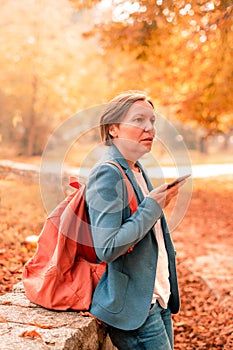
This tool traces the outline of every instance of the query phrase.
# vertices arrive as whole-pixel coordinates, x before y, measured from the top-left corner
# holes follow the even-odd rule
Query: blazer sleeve
[[[151,198],[147,197],[139,204],[137,212],[130,216],[130,210],[128,204],[127,190],[124,181],[120,172],[117,168],[109,164],[103,164],[95,169],[90,176],[86,188],[86,201],[88,208],[89,217],[94,246],[97,255],[100,260],[108,263],[113,261],[126,252],[131,246],[136,244],[142,240],[162,214],[162,210],[158,203]]]

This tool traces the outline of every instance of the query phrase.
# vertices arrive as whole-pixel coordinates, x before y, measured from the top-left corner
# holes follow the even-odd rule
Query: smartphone
[[[169,189],[174,186],[181,182],[183,180],[191,176],[191,174],[187,174],[187,175],[182,176],[176,179],[170,183],[168,184],[166,189]]]

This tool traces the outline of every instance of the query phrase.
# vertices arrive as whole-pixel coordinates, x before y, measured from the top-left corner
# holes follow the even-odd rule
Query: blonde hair
[[[131,91],[124,92],[114,97],[111,101],[107,103],[107,106],[102,115],[100,119],[100,128],[101,138],[105,145],[111,145],[113,137],[110,135],[109,130],[110,126],[114,124],[120,124],[126,114],[131,106],[137,101],[148,101],[154,109],[154,105],[146,94],[146,93],[139,91],[129,90]]]

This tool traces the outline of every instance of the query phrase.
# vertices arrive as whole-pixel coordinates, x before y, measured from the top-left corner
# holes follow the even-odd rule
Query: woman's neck
[[[118,149],[124,158],[125,158],[129,165],[131,169],[135,171],[140,172],[140,170],[136,163],[139,158],[139,153],[138,155],[136,150],[132,151],[123,147],[122,146],[122,145],[115,140],[114,144]]]
[[[130,161],[126,159],[131,169],[132,170],[136,172],[140,172],[140,169],[136,163],[137,162]]]

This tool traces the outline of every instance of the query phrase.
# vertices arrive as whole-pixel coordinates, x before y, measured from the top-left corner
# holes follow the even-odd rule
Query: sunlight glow
[[[30,36],[29,38],[28,36],[27,43],[31,45],[35,43],[35,41],[36,41],[34,36]]]
[[[187,48],[192,49],[197,49],[198,45],[194,42],[189,40],[186,45]]]
[[[190,9],[188,12],[189,17],[190,16],[193,16],[195,13],[193,9]]]
[[[188,37],[189,36],[189,32],[186,30],[185,30],[181,31],[182,38],[183,37]]]
[[[195,14],[194,13],[194,12],[191,8],[191,4],[186,4],[185,7],[180,10],[179,13],[184,16],[188,14],[191,15]]]
[[[202,6],[200,7],[201,11],[207,11],[205,12],[211,11],[215,9],[215,6],[213,2],[211,1],[209,2],[208,2]]]
[[[192,20],[189,22],[191,24],[189,25],[196,26],[197,23],[196,20]]]
[[[166,7],[163,11],[163,13],[165,16],[169,15],[169,9],[167,8]]]
[[[217,29],[217,25],[215,24],[214,24],[210,26],[211,31],[212,30],[216,30]]]
[[[206,16],[202,17],[201,22],[204,26],[208,25],[209,21],[208,15],[204,15]]]
[[[139,2],[136,2],[132,3],[129,1],[125,1],[115,0],[114,2],[116,5],[113,11],[113,20],[116,21],[120,21],[129,20],[130,15],[137,12],[146,12],[147,9],[146,6],[141,6]]]
[[[200,42],[204,43],[207,39],[207,38],[205,34],[203,34],[201,35],[199,41],[200,39]]]
[[[171,20],[172,22],[175,17],[175,12],[170,12],[169,20],[170,18]]]

